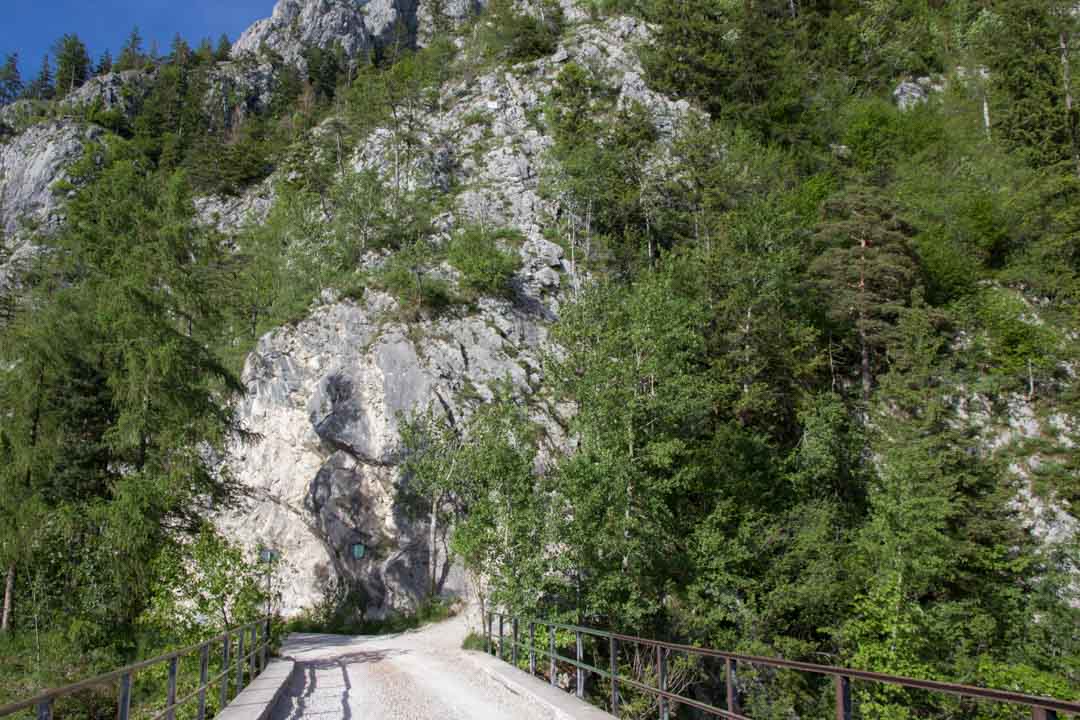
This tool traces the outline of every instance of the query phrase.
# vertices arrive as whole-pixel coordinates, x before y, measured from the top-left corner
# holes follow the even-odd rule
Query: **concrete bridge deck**
[[[485,654],[463,651],[460,646],[468,630],[463,617],[404,634],[370,637],[298,634],[289,637],[280,654],[297,662],[288,684],[271,713],[272,720],[336,719],[349,720],[586,720],[612,717],[525,674]]]

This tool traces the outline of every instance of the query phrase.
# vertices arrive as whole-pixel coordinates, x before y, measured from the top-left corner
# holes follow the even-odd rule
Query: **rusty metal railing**
[[[117,687],[117,720],[130,720],[133,683],[136,673],[167,663],[167,679],[164,708],[152,716],[151,720],[175,720],[177,709],[197,700],[196,720],[207,720],[207,694],[211,687],[219,683],[219,706],[223,709],[230,700],[230,688],[236,686],[234,697],[240,693],[249,681],[266,668],[271,640],[271,617],[264,617],[258,621],[230,630],[204,642],[127,666],[106,674],[66,686],[46,691],[34,697],[0,707],[0,719],[25,710],[34,710],[37,720],[52,720],[55,702],[61,698],[115,683]],[[183,697],[177,698],[177,686],[181,658],[199,655],[199,686]],[[221,672],[210,678],[210,654],[220,644],[221,653]],[[245,639],[250,639],[249,651],[245,653]],[[234,643],[237,652],[232,654]]]
[[[489,613],[485,619],[485,648],[488,653],[496,652],[500,660],[506,660],[505,646],[510,648],[510,662],[518,666],[520,649],[528,652],[530,673],[536,675],[538,655],[548,658],[550,683],[557,686],[557,663],[563,662],[576,668],[575,689],[578,697],[584,699],[587,673],[611,681],[610,708],[613,715],[619,715],[621,685],[656,697],[660,720],[669,720],[672,704],[685,705],[714,716],[732,720],[751,720],[742,714],[736,678],[740,664],[798,671],[833,678],[835,689],[835,716],[837,720],[851,720],[854,716],[851,685],[853,680],[867,681],[876,684],[939,693],[1029,709],[1034,720],[1057,720],[1060,712],[1066,716],[1080,717],[1080,703],[1001,690],[951,683],[918,679],[782,659],[735,653],[655,640],[560,623],[493,613]],[[690,657],[718,659],[724,663],[725,708],[721,708],[701,700],[680,695],[667,687],[671,653],[682,653]],[[655,686],[620,675],[618,659],[620,645],[650,648],[655,655]],[[608,645],[609,669],[601,668],[585,663],[584,640],[588,636]],[[555,631],[572,633],[575,639],[575,658],[559,655]],[[541,648],[536,645],[536,629],[547,628],[548,648]],[[528,629],[528,643],[524,642],[520,632],[523,623]],[[498,622],[498,635],[493,631],[496,618]]]

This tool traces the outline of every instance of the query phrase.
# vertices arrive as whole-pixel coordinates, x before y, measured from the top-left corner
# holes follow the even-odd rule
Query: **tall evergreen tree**
[[[147,59],[143,47],[143,39],[137,26],[132,29],[127,39],[115,64],[116,71],[124,71],[140,69],[145,65]]]
[[[105,75],[113,71],[113,59],[110,51],[106,49],[100,58],[94,70],[94,74],[98,76]]]
[[[91,72],[91,60],[85,45],[76,34],[66,34],[54,45],[53,52],[56,58],[57,66],[55,86],[59,95],[65,95],[73,91],[82,85],[89,79]]]
[[[54,81],[52,67],[49,56],[47,54],[43,59],[41,68],[38,74],[30,84],[25,87],[24,91],[24,95],[30,99],[43,100],[51,99],[55,93]]]
[[[0,106],[9,104],[17,99],[21,95],[23,88],[20,72],[18,66],[18,53],[7,54],[4,64],[0,68]]]

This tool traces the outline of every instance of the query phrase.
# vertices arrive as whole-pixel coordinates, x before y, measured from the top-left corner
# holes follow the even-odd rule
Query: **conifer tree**
[[[219,38],[215,51],[215,59],[220,62],[223,62],[229,60],[232,46],[232,44],[228,36],[223,33]]]
[[[94,75],[99,76],[109,74],[113,68],[113,59],[110,51],[105,49],[94,70]]]
[[[55,91],[52,68],[49,56],[47,54],[43,59],[41,68],[38,74],[32,82],[27,86],[24,91],[25,96],[31,99],[42,100],[51,99],[54,95]]]
[[[143,40],[136,25],[132,30],[122,49],[119,57],[116,62],[115,67],[116,71],[123,71],[141,69],[147,60],[143,47]]]
[[[91,60],[85,45],[76,34],[66,34],[55,44],[53,50],[57,60],[56,83],[57,93],[62,96],[70,93],[82,85],[89,79],[91,71]]]
[[[6,105],[17,100],[23,90],[23,86],[18,65],[18,53],[7,54],[4,64],[0,68],[0,106]]]

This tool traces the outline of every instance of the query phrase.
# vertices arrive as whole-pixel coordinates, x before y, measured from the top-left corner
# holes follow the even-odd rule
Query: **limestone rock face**
[[[257,22],[244,32],[231,49],[235,58],[258,53],[261,48],[265,47],[279,54],[290,64],[303,65],[303,51],[312,46],[327,49],[339,46],[349,58],[357,58],[383,40],[399,21],[410,36],[414,38],[416,0],[408,0],[398,3],[387,0],[369,0],[363,3],[352,0],[279,0],[271,17]]]
[[[64,99],[64,104],[73,108],[83,108],[96,105],[103,111],[118,111],[129,119],[135,116],[148,96],[154,77],[154,73],[148,73],[141,70],[120,71],[92,78]]]
[[[552,351],[547,330],[578,281],[571,257],[543,234],[559,209],[539,188],[552,139],[539,119],[545,99],[566,62],[577,61],[617,91],[620,104],[641,103],[663,137],[673,138],[691,108],[649,91],[632,45],[649,37],[647,25],[624,18],[572,29],[554,56],[449,84],[441,89],[440,111],[409,118],[414,146],[426,149],[404,161],[391,128],[377,129],[362,143],[350,163],[356,170],[375,170],[388,185],[399,182],[404,190],[431,189],[452,196],[451,208],[436,222],[447,232],[470,223],[517,229],[525,238],[518,249],[522,261],[511,300],[483,299],[478,306],[453,317],[402,324],[393,298],[369,291],[362,302],[339,302],[331,295],[304,321],[265,336],[247,362],[244,378],[250,389],[240,414],[259,441],[235,448],[230,461],[234,474],[254,494],[249,506],[221,517],[220,526],[243,545],[271,544],[281,551],[286,564],[284,610],[288,615],[320,602],[337,581],[361,585],[372,613],[411,609],[426,591],[429,554],[426,517],[408,512],[402,498],[407,479],[400,474],[398,416],[432,408],[460,421],[493,396],[496,383],[507,382],[552,444],[541,450],[541,466],[552,448],[567,445],[555,411],[545,394],[541,356]],[[357,541],[372,549],[362,560],[351,559],[348,547]],[[461,590],[461,573],[448,566],[447,591]],[[457,273],[446,265],[437,272],[453,283]],[[374,268],[382,259],[369,256],[361,264]],[[212,214],[216,206],[208,201],[200,209]]]
[[[7,266],[0,266],[0,286],[10,282],[16,266],[33,256],[37,249],[27,241],[28,231],[35,230],[47,233],[53,232],[61,225],[63,199],[53,192],[54,184],[66,177],[66,172],[74,162],[81,158],[87,145],[98,141],[103,132],[100,128],[70,121],[53,121],[32,126],[0,147],[0,237],[14,253]]]
[[[492,384],[507,380],[516,396],[532,398],[547,333],[531,315],[507,301],[487,301],[478,314],[405,325],[393,320],[396,302],[388,295],[370,291],[362,302],[332,302],[314,311],[308,319],[265,336],[247,360],[243,378],[249,389],[241,409],[246,425],[259,439],[232,449],[233,472],[253,493],[245,508],[222,517],[219,524],[231,537],[249,546],[268,545],[281,551],[285,567],[283,609],[286,616],[320,603],[340,580],[358,584],[367,598],[369,617],[412,609],[427,592],[429,554],[427,525],[407,510],[399,464],[399,417],[436,404],[456,419],[467,417],[476,403],[492,398]],[[459,570],[443,562],[443,592],[463,593],[465,583]],[[367,550],[362,560],[351,557],[352,544],[361,542]]]

